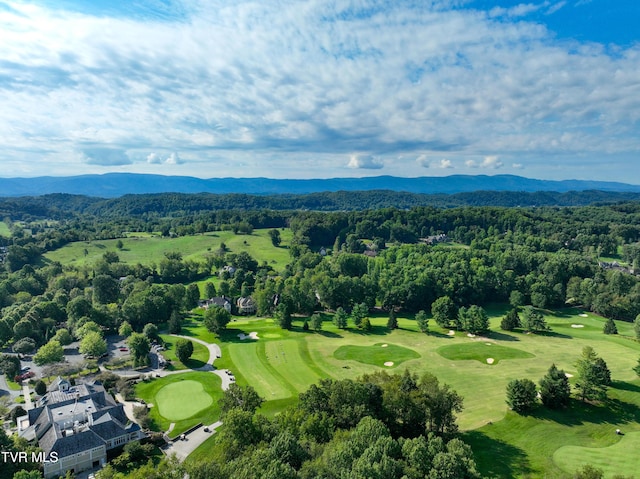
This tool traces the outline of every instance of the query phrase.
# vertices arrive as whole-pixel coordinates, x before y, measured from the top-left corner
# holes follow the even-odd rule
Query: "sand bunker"
[[[565,373],[565,375],[568,379],[569,378],[573,377],[573,374],[567,373]]]
[[[388,347],[388,344],[382,344],[381,347]]]
[[[584,313],[578,315],[581,317],[588,317],[588,314]]]
[[[258,333],[256,332],[251,332],[247,335],[243,334],[245,333],[240,333],[236,336],[238,336],[240,340],[248,340],[246,339],[258,340]]]
[[[394,365],[394,362],[388,361],[384,363],[384,366],[390,367]]]
[[[450,330],[448,333],[449,336],[453,336],[455,335],[455,331],[454,330]]]
[[[468,333],[467,336],[471,338],[474,338],[475,336],[474,334],[470,333]]]
[[[491,346],[491,343],[485,342],[487,343],[483,343],[486,344],[487,346]]]
[[[571,327],[574,328],[582,328],[585,326],[581,324],[572,324]]]
[[[489,364],[493,364],[494,362],[494,358],[487,358],[486,361]]]

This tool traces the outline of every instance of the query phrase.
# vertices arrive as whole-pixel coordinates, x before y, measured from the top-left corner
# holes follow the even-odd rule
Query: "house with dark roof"
[[[116,402],[100,383],[84,384],[71,386],[68,381],[59,378],[52,385],[49,390],[26,415],[18,420],[20,437],[35,441],[47,456],[59,458],[54,462],[44,462],[44,478],[63,476],[70,470],[72,474],[106,465],[107,451],[142,438],[144,434],[138,424],[130,422],[126,416],[123,405]]]
[[[216,307],[220,307],[225,309],[231,313],[232,306],[231,299],[225,296],[220,297],[214,297],[200,302],[200,306],[206,309],[213,306]]]

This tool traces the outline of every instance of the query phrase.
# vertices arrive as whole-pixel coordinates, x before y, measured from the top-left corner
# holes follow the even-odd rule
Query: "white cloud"
[[[500,161],[497,156],[485,156],[480,166],[483,168],[495,169],[499,169],[503,166],[503,162]]]
[[[85,162],[90,165],[109,166],[117,166],[128,165],[132,163],[131,159],[127,155],[125,151],[117,148],[94,147],[90,148],[86,148],[82,150],[82,155]]]
[[[352,154],[349,158],[348,167],[355,169],[379,169],[383,168],[384,164],[381,160],[370,155]]]
[[[511,165],[513,169],[524,169],[524,165],[520,163],[514,163]]]
[[[527,158],[527,171],[544,171],[544,163],[569,176],[585,158],[634,158],[640,148],[640,46],[614,51],[592,44],[560,42],[540,24],[523,21],[535,8],[550,13],[564,2],[530,1],[501,12],[499,18],[464,7],[464,1],[418,2],[362,0],[255,2],[241,0],[181,1],[179,18],[148,19],[138,15],[103,16],[69,12],[29,1],[8,1],[9,9],[0,11],[0,101],[3,107],[0,123],[4,175],[19,174],[21,161],[37,166],[33,171],[54,175],[71,168],[59,159],[97,144],[109,151],[87,154],[73,166],[76,173],[99,171],[109,165],[132,171],[150,171],[159,168],[204,177],[214,169],[203,167],[214,160],[239,176],[334,176],[344,170],[344,157],[355,150],[363,153],[348,162],[353,170],[380,169],[389,174],[413,174],[402,170],[400,157],[415,158],[420,167],[447,168],[470,161],[469,168],[501,168],[500,158]],[[480,159],[486,151],[495,152],[496,160]]]

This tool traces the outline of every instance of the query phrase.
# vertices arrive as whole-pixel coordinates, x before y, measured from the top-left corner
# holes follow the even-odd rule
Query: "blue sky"
[[[37,2],[0,0],[0,177],[54,176],[114,172],[132,172],[215,177],[325,178],[380,175],[413,176],[442,176],[454,174],[512,174],[545,179],[598,179],[640,183],[640,3],[636,0],[395,0],[188,0],[108,1],[50,0]]]

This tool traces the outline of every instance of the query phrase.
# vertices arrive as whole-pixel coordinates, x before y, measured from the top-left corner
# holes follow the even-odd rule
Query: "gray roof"
[[[40,447],[46,453],[57,452],[60,458],[101,446],[105,446],[107,441],[114,438],[140,429],[137,424],[133,427],[129,425],[123,405],[116,402],[105,390],[101,384],[94,384],[83,384],[73,387],[68,394],[58,391],[51,391],[45,396],[49,399],[41,406],[28,411],[29,422],[32,426]]]

